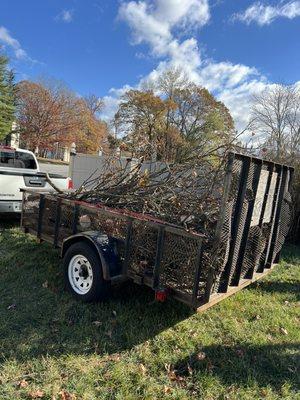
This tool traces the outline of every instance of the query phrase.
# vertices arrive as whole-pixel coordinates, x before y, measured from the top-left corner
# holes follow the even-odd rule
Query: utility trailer
[[[292,168],[284,165],[231,152],[224,172],[222,192],[219,201],[220,213],[213,237],[209,239],[203,235],[186,231],[180,227],[169,224],[146,215],[122,210],[110,209],[100,204],[94,205],[35,190],[23,190],[23,197],[21,225],[25,232],[30,233],[60,249],[63,260],[65,281],[68,288],[76,297],[85,301],[101,300],[108,296],[111,284],[122,281],[129,280],[151,287],[155,292],[156,299],[162,301],[171,296],[200,311],[211,306],[267,274],[279,260],[281,248],[287,235],[292,215],[291,194]]]

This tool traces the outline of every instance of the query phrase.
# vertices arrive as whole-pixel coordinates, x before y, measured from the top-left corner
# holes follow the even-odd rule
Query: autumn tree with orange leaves
[[[131,152],[133,156],[142,156],[147,159],[173,161],[182,161],[193,151],[197,149],[202,152],[227,146],[234,139],[234,123],[229,111],[223,103],[216,100],[208,90],[189,81],[180,70],[167,70],[155,84],[148,83],[142,90],[129,90],[122,97],[114,120],[116,131]]]
[[[105,124],[100,120],[96,114],[99,110],[99,100],[97,105],[95,99],[93,106],[92,96],[86,99],[77,97],[71,90],[60,84],[55,82],[40,82],[22,81],[17,86],[17,120],[23,146],[36,152],[41,155],[44,150],[52,150],[56,142],[61,146],[69,146],[72,142],[76,143],[78,150],[87,153],[94,153],[98,151],[102,143],[107,138],[107,129]]]
[[[99,114],[103,107],[103,101],[93,94],[79,100],[80,115],[79,116],[80,122],[79,129],[72,134],[72,141],[76,143],[77,152],[89,154],[98,153],[100,149],[107,151],[107,144],[108,128],[106,123],[100,119]]]
[[[117,131],[121,132],[127,145],[128,150],[130,150],[134,156],[144,156],[145,158],[166,159],[170,159],[174,149],[180,144],[181,139],[177,131],[173,131],[173,127],[166,127],[166,116],[169,109],[172,109],[177,106],[171,101],[162,99],[154,94],[152,90],[146,91],[130,90],[123,96],[118,110],[115,116],[115,124]],[[170,142],[172,143],[172,148],[167,144]]]

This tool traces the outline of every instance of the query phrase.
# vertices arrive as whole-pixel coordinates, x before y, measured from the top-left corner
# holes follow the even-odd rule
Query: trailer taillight
[[[71,178],[68,179],[68,184],[67,189],[74,189],[74,187],[73,182]]]
[[[168,292],[167,289],[159,289],[155,291],[155,300],[159,302],[165,302],[167,299]]]

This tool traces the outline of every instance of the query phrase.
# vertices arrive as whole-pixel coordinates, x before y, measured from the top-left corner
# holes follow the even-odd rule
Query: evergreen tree
[[[8,69],[8,59],[4,56],[0,54],[0,142],[11,132],[12,124],[14,120],[15,106],[15,95],[14,76],[13,72]]]

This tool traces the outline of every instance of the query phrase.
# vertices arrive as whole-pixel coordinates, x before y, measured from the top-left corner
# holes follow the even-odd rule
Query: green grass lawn
[[[0,363],[0,400],[7,400],[39,398],[56,400],[81,399],[237,399],[300,399],[300,251],[295,248],[287,248],[280,266],[264,279],[201,314],[195,314],[182,304],[171,300],[164,304],[153,303],[153,291],[131,284],[114,290],[111,300],[104,304],[84,304],[77,302],[64,290],[58,253],[45,244],[38,244],[33,237],[24,235],[16,228],[0,231]]]

